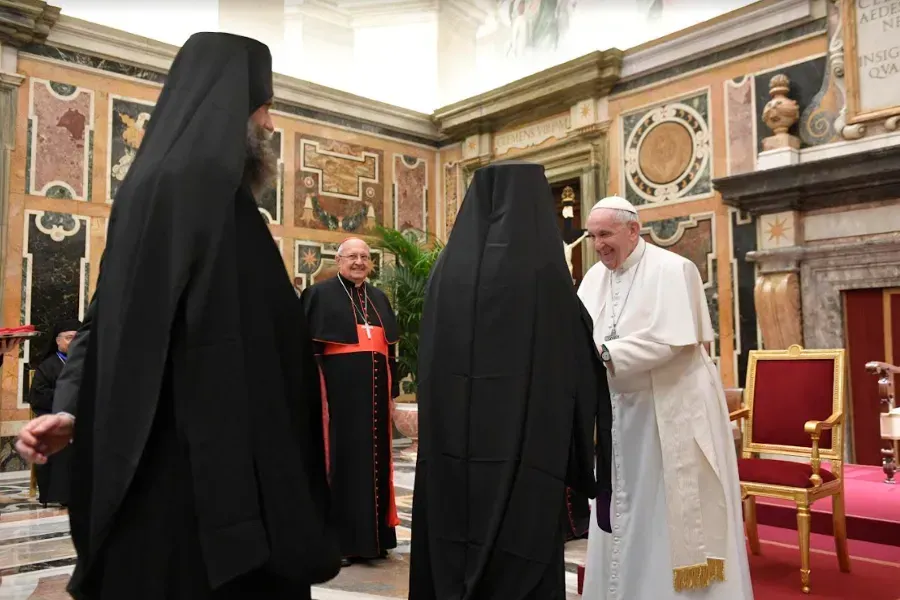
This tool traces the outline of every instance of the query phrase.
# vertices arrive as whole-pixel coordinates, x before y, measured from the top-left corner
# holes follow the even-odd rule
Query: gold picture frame
[[[844,74],[846,82],[846,124],[854,124],[887,119],[900,114],[900,104],[878,108],[873,110],[863,110],[861,106],[860,89],[860,74],[858,50],[857,19],[857,0],[838,0],[840,4],[842,28],[842,35],[844,47]]]

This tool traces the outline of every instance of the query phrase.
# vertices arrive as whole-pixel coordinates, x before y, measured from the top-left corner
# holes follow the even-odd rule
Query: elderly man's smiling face
[[[363,241],[357,238],[351,238],[342,243],[339,249],[337,260],[340,275],[358,285],[362,284],[371,272],[372,268],[371,255],[369,246]]]
[[[606,208],[592,210],[586,224],[586,228],[601,262],[610,270],[618,269],[625,261],[638,244],[641,227],[639,221],[630,217],[626,211]]]

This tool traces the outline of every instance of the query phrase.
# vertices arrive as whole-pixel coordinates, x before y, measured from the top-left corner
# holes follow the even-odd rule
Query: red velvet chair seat
[[[741,482],[784,486],[800,488],[811,488],[812,484],[809,479],[812,474],[811,464],[798,462],[770,459],[748,458],[739,458],[738,462],[739,478]],[[835,480],[835,476],[827,469],[820,467],[819,473],[824,484]]]

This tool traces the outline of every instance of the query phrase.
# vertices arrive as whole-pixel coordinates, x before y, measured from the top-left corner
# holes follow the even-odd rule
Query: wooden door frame
[[[900,296],[900,287],[882,289],[883,307],[884,332],[885,362],[891,365],[897,365],[896,360],[900,359],[900,356],[895,357],[893,350],[892,320],[891,299],[892,296]],[[900,460],[900,441],[894,440],[893,444],[894,458],[895,462]]]
[[[461,161],[462,197],[470,184],[475,171],[479,168],[495,162],[513,159],[538,163],[544,166],[547,179],[550,184],[569,179],[580,179],[580,201],[582,216],[586,215],[597,201],[606,196],[608,185],[608,123],[601,126],[584,128],[570,134],[565,139],[548,146],[539,146],[517,152],[512,156],[495,156],[491,154]],[[583,242],[580,246],[582,257],[582,269],[585,274],[597,261],[592,245]]]

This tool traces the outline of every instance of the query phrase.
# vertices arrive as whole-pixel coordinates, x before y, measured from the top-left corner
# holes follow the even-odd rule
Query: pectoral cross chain
[[[371,326],[367,321],[364,326],[366,333],[368,339],[372,339],[371,330]]]

